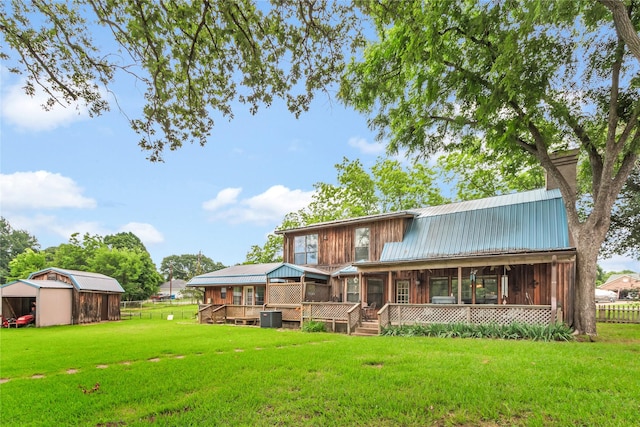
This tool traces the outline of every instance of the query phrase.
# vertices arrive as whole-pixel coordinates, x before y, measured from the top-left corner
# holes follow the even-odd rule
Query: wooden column
[[[389,270],[388,275],[388,302],[391,303],[396,302],[394,301],[393,290],[393,272]]]
[[[462,294],[462,267],[458,267],[458,281],[457,298],[458,304],[462,304],[462,298],[461,300]]]
[[[557,256],[553,255],[552,259],[551,280],[551,323],[555,323],[557,320],[557,278],[558,274],[557,261]]]

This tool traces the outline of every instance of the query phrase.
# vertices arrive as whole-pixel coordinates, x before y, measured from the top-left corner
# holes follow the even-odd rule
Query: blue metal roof
[[[411,221],[402,242],[385,243],[380,260],[382,262],[433,259],[471,255],[517,253],[570,249],[567,218],[565,208],[559,190],[535,190],[532,191],[416,210],[418,216]]]
[[[323,280],[329,280],[330,275],[318,269],[286,263],[282,264],[266,274],[269,279],[278,278],[298,278],[304,276],[308,278]]]

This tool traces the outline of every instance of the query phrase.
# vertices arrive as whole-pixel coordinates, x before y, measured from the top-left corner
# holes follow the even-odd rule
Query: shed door
[[[106,321],[104,320],[109,320],[108,314],[109,310],[109,297],[106,293],[102,295],[101,314],[101,320]]]

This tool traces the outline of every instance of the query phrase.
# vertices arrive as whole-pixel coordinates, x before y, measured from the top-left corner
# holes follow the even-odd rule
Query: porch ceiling
[[[471,257],[448,258],[425,260],[415,260],[392,262],[373,262],[359,263],[355,264],[359,271],[364,272],[380,272],[410,270],[467,267],[475,267],[497,265],[542,264],[552,262],[554,255],[558,262],[570,262],[575,261],[576,251],[572,250],[555,251],[540,253],[508,254],[486,255],[479,255]]]

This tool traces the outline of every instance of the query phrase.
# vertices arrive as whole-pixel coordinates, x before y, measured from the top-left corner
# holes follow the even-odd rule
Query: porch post
[[[392,271],[389,271],[388,274],[388,302],[392,303],[393,301],[394,303],[393,290],[393,275]]]
[[[363,275],[361,271],[358,271],[358,281],[360,290],[359,293],[359,299],[361,306],[362,304],[365,293],[364,295],[364,286]],[[344,299],[346,302],[347,297],[347,293],[345,293],[345,297]]]
[[[305,275],[304,272],[301,276],[301,294],[302,292],[301,299],[301,304],[302,302],[303,304],[306,293],[306,286],[305,279]]]
[[[265,294],[264,299],[263,308],[269,303],[269,299],[270,283],[270,279],[268,278],[266,279],[265,288]]]
[[[462,304],[462,298],[461,300],[462,294],[462,267],[459,266],[458,269],[458,281],[457,298],[458,304]]]
[[[557,316],[557,277],[558,273],[557,268],[557,256],[553,254],[552,259],[551,284],[551,322],[554,323],[558,320],[556,318]]]

